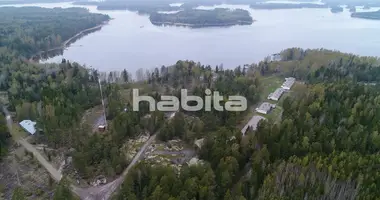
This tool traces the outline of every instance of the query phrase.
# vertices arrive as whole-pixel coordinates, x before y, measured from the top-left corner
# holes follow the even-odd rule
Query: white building
[[[34,122],[30,120],[24,120],[19,123],[22,128],[29,133],[33,135],[36,133],[36,129],[35,128],[36,122]]]
[[[200,149],[201,149],[204,143],[204,138],[197,140],[195,140],[194,145],[198,147]]]
[[[283,83],[281,87],[286,90],[290,90],[292,86],[293,86],[295,82],[295,78],[291,77],[287,78],[285,78],[285,82]]]
[[[265,103],[262,103],[259,107],[255,109],[256,111],[262,114],[268,114],[272,109],[276,107],[276,105],[275,104],[271,104],[267,102],[263,102]]]
[[[269,94],[268,99],[276,101],[278,101],[284,92],[285,90],[282,88],[277,88],[273,93]]]

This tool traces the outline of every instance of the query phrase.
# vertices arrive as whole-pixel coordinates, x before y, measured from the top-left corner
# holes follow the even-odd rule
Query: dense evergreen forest
[[[205,143],[199,153],[201,159],[208,162],[203,165],[184,167],[178,173],[170,167],[153,167],[143,162],[128,176],[115,199],[306,199],[378,199],[379,183],[380,179],[378,171],[379,159],[379,144],[380,96],[377,77],[380,62],[377,58],[363,57],[326,50],[306,50],[294,48],[281,52],[282,61],[276,62],[265,60],[256,65],[252,65],[247,68],[236,68],[232,74],[239,80],[239,75],[259,84],[260,80],[253,77],[274,75],[284,77],[292,75],[305,82],[308,89],[299,95],[287,98],[282,102],[283,111],[280,123],[274,124],[267,121],[261,122],[257,130],[251,132],[247,138],[242,138],[240,131],[235,126],[238,118],[230,113],[219,118],[217,113],[199,115],[202,120],[194,125],[185,122],[181,113],[170,123],[165,123],[159,134],[161,140],[179,138],[192,141],[193,138],[205,137]],[[224,79],[223,83],[216,81],[215,85],[226,83],[220,89],[224,88],[231,92],[235,84]],[[248,166],[251,170],[244,179],[240,179],[242,170]],[[230,73],[227,70],[216,69],[221,78]],[[163,81],[164,77],[152,76],[152,79]],[[248,94],[258,94],[258,90],[248,91]],[[189,79],[185,78],[183,83],[186,88]],[[278,66],[285,63],[284,68]],[[243,84],[236,87],[243,88]]]
[[[48,64],[42,65],[30,62],[25,59],[44,50],[62,46],[63,42],[84,29],[95,26],[110,18],[106,15],[94,14],[89,13],[87,9],[75,8],[63,9],[59,8],[49,9],[34,7],[19,8],[9,7],[2,7],[0,11],[1,20],[0,33],[0,84],[1,98],[5,94],[8,102],[0,102],[1,106],[6,103],[9,111],[14,112],[16,122],[25,119],[37,120],[37,129],[42,131],[36,134],[37,141],[43,142],[53,147],[77,148],[79,153],[81,147],[87,144],[87,135],[80,135],[81,131],[86,134],[85,128],[80,126],[79,122],[85,110],[94,106],[100,104],[100,92],[98,86],[98,78],[99,74],[96,70],[88,69],[75,63],[64,60],[59,64]],[[0,155],[5,157],[7,147],[11,143],[9,131],[6,126],[5,117],[0,115]],[[67,184],[61,190],[58,186],[55,199],[66,199],[68,190]],[[15,189],[14,199],[25,199],[21,189]],[[117,159],[119,163],[123,159]]]
[[[5,155],[7,151],[6,149],[7,145],[7,139],[9,138],[9,134],[8,130],[6,126],[6,121],[3,115],[0,115],[0,159],[1,161],[1,157]]]
[[[45,51],[57,47],[61,47],[62,43],[75,35],[79,32],[86,29],[94,27],[110,19],[107,15],[89,13],[88,10],[81,8],[71,8],[65,9],[59,8],[49,9],[37,7],[26,7],[22,8],[8,7],[2,7],[0,10],[0,18],[2,19],[0,29],[0,47],[6,47],[27,58],[40,51]]]
[[[253,20],[248,11],[240,9],[232,10],[219,8],[212,10],[208,10],[186,9],[173,14],[153,13],[150,16],[150,20],[152,24],[159,25],[184,25],[194,27],[221,26],[242,25],[248,25],[252,24]]]
[[[174,200],[191,199],[202,200],[223,199],[227,200],[266,199],[286,200],[291,199],[377,199],[380,195],[379,155],[380,145],[380,87],[379,58],[357,56],[323,49],[309,50],[294,48],[281,51],[281,61],[273,61],[268,58],[257,64],[239,66],[234,69],[224,69],[221,65],[214,67],[191,61],[179,61],[171,66],[163,66],[144,73],[140,71],[136,75],[143,77],[140,82],[132,82],[126,69],[119,77],[112,73],[108,74],[108,81],[103,81],[109,127],[105,134],[92,134],[92,128],[80,123],[85,111],[101,104],[98,82],[101,75],[97,70],[86,68],[78,64],[65,60],[58,64],[39,65],[22,59],[45,49],[60,46],[64,39],[87,27],[101,23],[107,16],[92,14],[82,9],[1,8],[6,26],[1,26],[1,33],[8,37],[1,37],[0,50],[0,91],[6,91],[9,101],[8,109],[15,112],[15,121],[27,118],[37,121],[38,132],[35,136],[38,142],[45,143],[51,148],[70,149],[74,167],[82,179],[90,179],[99,175],[114,177],[122,173],[128,163],[121,149],[125,141],[144,133],[157,134],[157,139],[162,141],[180,139],[191,146],[197,139],[204,138],[204,145],[196,152],[204,164],[182,166],[179,171],[170,166],[154,166],[142,161],[132,169],[114,199],[150,199]],[[294,76],[306,89],[296,95],[289,95],[280,103],[283,109],[278,124],[268,120],[260,122],[257,130],[251,130],[243,137],[237,124],[246,123],[246,117],[252,115],[251,109],[244,112],[210,111],[187,112],[181,109],[171,120],[166,120],[162,112],[149,112],[147,104],[141,103],[139,112],[125,112],[124,108],[130,110],[131,102],[122,95],[133,88],[142,87],[145,93],[160,101],[162,95],[179,95],[180,89],[185,88],[192,94],[205,96],[205,88],[220,92],[222,96],[239,95],[247,97],[249,105],[257,105],[261,100],[264,79],[270,77],[283,77]],[[68,180],[64,179],[56,187],[53,199],[77,199],[71,194]],[[5,155],[9,136],[4,117],[0,115],[0,155]],[[13,199],[25,199],[21,190],[16,187]],[[60,44],[53,37],[62,37]],[[26,12],[30,14],[25,22]],[[7,30],[13,33],[9,38]],[[227,103],[223,98],[221,105]],[[42,26],[43,19],[48,20]],[[41,27],[42,35],[38,34]]]

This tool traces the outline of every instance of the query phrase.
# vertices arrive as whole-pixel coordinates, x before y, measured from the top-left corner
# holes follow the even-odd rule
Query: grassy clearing
[[[20,139],[25,138],[30,135],[23,129],[21,127],[18,123],[13,123],[11,134],[13,139],[14,138],[16,141]]]
[[[267,98],[270,93],[274,92],[277,88],[281,87],[281,86],[284,81],[282,78],[272,75],[274,76],[264,76],[260,78],[261,89],[260,96],[261,102],[251,106],[248,111],[246,116],[245,116],[243,121],[239,124],[238,128],[241,129],[245,126],[248,121],[252,118],[253,114],[255,115],[259,115],[264,117],[267,118],[267,115],[263,115],[254,111],[257,107],[261,105],[261,103],[266,102],[273,104],[278,104],[278,102],[277,101],[269,100]]]
[[[272,109],[268,114],[262,114],[255,111],[254,114],[255,115],[261,116],[266,118],[269,122],[277,123],[281,121],[281,117],[283,109],[281,106],[276,105],[276,108]]]
[[[260,96],[262,100],[267,100],[268,95],[273,92],[278,88],[281,87],[281,86],[284,81],[282,78],[275,76],[269,76],[267,77],[262,77],[264,78],[260,79],[261,83],[261,92]]]
[[[284,100],[287,97],[295,97],[304,93],[307,91],[307,85],[303,83],[297,82],[295,82],[295,83],[291,89],[285,93],[283,95],[280,99],[278,103],[279,107],[280,105],[281,107]]]
[[[277,107],[275,108],[267,115],[267,119],[272,122],[275,123],[279,123],[281,121],[281,117],[283,110],[283,108],[279,106],[275,106]]]

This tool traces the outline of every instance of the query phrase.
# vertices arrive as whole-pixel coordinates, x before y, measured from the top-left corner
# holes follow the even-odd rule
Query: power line
[[[106,113],[104,100],[103,96],[102,92],[103,93],[102,91],[101,82],[99,78],[98,77],[99,87],[100,89],[102,102],[104,119],[105,126],[107,127]]]

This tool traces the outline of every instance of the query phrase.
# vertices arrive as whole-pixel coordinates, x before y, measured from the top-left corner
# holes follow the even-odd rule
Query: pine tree
[[[13,191],[12,200],[24,200],[26,199],[24,195],[24,193],[22,189],[23,188],[18,187]]]

